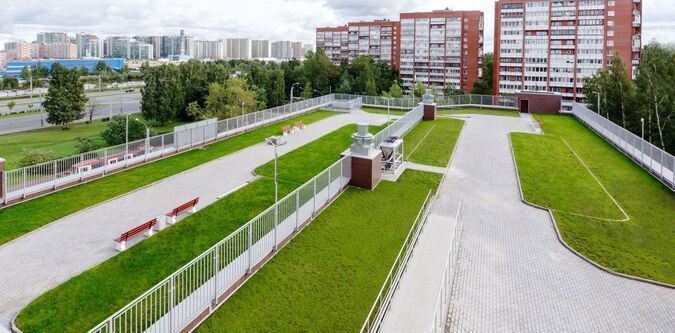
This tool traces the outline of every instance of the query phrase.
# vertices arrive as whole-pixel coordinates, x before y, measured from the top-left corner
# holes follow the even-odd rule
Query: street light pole
[[[644,118],[641,118],[641,137],[644,141]]]
[[[134,119],[142,124],[143,124],[146,129],[146,137],[145,142],[144,155],[147,157],[148,152],[149,148],[150,136],[150,132],[149,128],[146,123],[145,123],[138,118],[136,118]]]
[[[299,85],[299,83],[298,82],[294,83],[291,87],[290,94],[290,103],[294,103],[293,102],[294,89],[296,85]]]
[[[129,117],[128,113],[125,117],[126,121],[125,122],[125,155],[129,154],[128,153],[128,143],[129,121]]]
[[[120,114],[124,113],[123,112],[122,95],[122,90],[118,82],[119,97],[120,103]]]
[[[273,137],[275,136],[266,139],[267,143],[274,147],[274,189],[275,193],[274,218],[274,246],[273,248],[276,252],[277,248],[277,236],[278,214],[278,152],[277,148],[284,145],[288,142],[281,140],[277,137]]]

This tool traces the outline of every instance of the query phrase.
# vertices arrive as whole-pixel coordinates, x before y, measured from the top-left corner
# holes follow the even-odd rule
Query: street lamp
[[[644,118],[641,118],[641,137],[644,141]]]
[[[146,123],[145,123],[138,118],[135,118],[135,121],[137,121],[144,125],[144,126],[146,129],[146,138],[145,142],[144,155],[147,157],[149,147],[150,133],[150,132],[149,128]]]
[[[122,91],[121,87],[118,82],[119,97],[120,101],[120,114],[124,113],[123,112],[122,95]]]
[[[290,95],[290,103],[293,103],[293,97],[294,89],[296,85],[300,85],[301,84],[297,82],[295,83],[291,86]]]
[[[274,225],[275,225],[274,232],[274,250],[277,250],[277,234],[276,229],[277,231],[278,217],[278,174],[277,170],[278,162],[278,150],[277,152],[278,147],[285,145],[287,142],[282,140],[278,137],[273,136],[266,139],[266,142],[274,147],[274,182],[275,190],[274,188],[275,193]]]

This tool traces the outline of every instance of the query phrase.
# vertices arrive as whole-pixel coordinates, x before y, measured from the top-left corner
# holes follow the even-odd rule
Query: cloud
[[[277,40],[298,40],[314,44],[314,28],[321,26],[343,25],[351,21],[370,20],[384,18],[397,20],[400,12],[421,11],[449,8],[455,10],[482,10],[485,14],[485,50],[491,50],[494,30],[494,0],[474,0],[470,1],[450,0],[264,0],[242,1],[182,0],[24,0],[8,2],[0,13],[0,42],[12,40],[34,40],[38,31],[65,31],[72,35],[78,32],[89,32],[103,37],[111,35],[146,35],[177,34],[181,28],[198,39],[216,39],[232,37],[244,37]],[[644,42],[654,39],[664,42],[675,42],[675,0],[644,1],[643,34]]]

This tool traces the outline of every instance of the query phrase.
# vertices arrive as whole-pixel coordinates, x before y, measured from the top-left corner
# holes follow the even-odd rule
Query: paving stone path
[[[265,143],[260,143],[176,175],[136,191],[61,219],[12,242],[0,247],[0,332],[10,327],[10,322],[22,308],[38,296],[86,270],[108,259],[116,254],[113,241],[119,234],[168,211],[182,203],[199,196],[201,208],[214,202],[220,196],[244,185],[255,178],[251,173],[255,168],[273,159],[273,149]],[[375,115],[360,111],[334,116],[309,125],[303,130],[284,138],[289,143],[279,148],[279,154],[282,155],[348,124],[362,122],[380,125],[386,121],[386,115]]]
[[[565,248],[558,240],[548,213],[521,202],[508,136],[509,131],[532,132],[531,124],[523,119],[485,116],[471,116],[464,130],[447,178],[448,186],[441,187],[445,193],[463,201],[459,257],[451,299],[449,329],[454,332],[675,332],[675,290],[614,276],[589,264]]]

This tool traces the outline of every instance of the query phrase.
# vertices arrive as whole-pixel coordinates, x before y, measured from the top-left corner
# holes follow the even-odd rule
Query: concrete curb
[[[603,271],[618,277],[629,279],[640,282],[651,284],[657,286],[671,289],[675,289],[675,285],[635,276],[617,272],[601,265],[590,259],[574,249],[564,240],[560,232],[553,214],[550,209],[527,201],[524,197],[518,168],[515,157],[510,135],[509,133],[508,139],[517,180],[521,201],[527,205],[547,212],[549,216],[558,241],[567,249],[577,256],[590,264]]]

